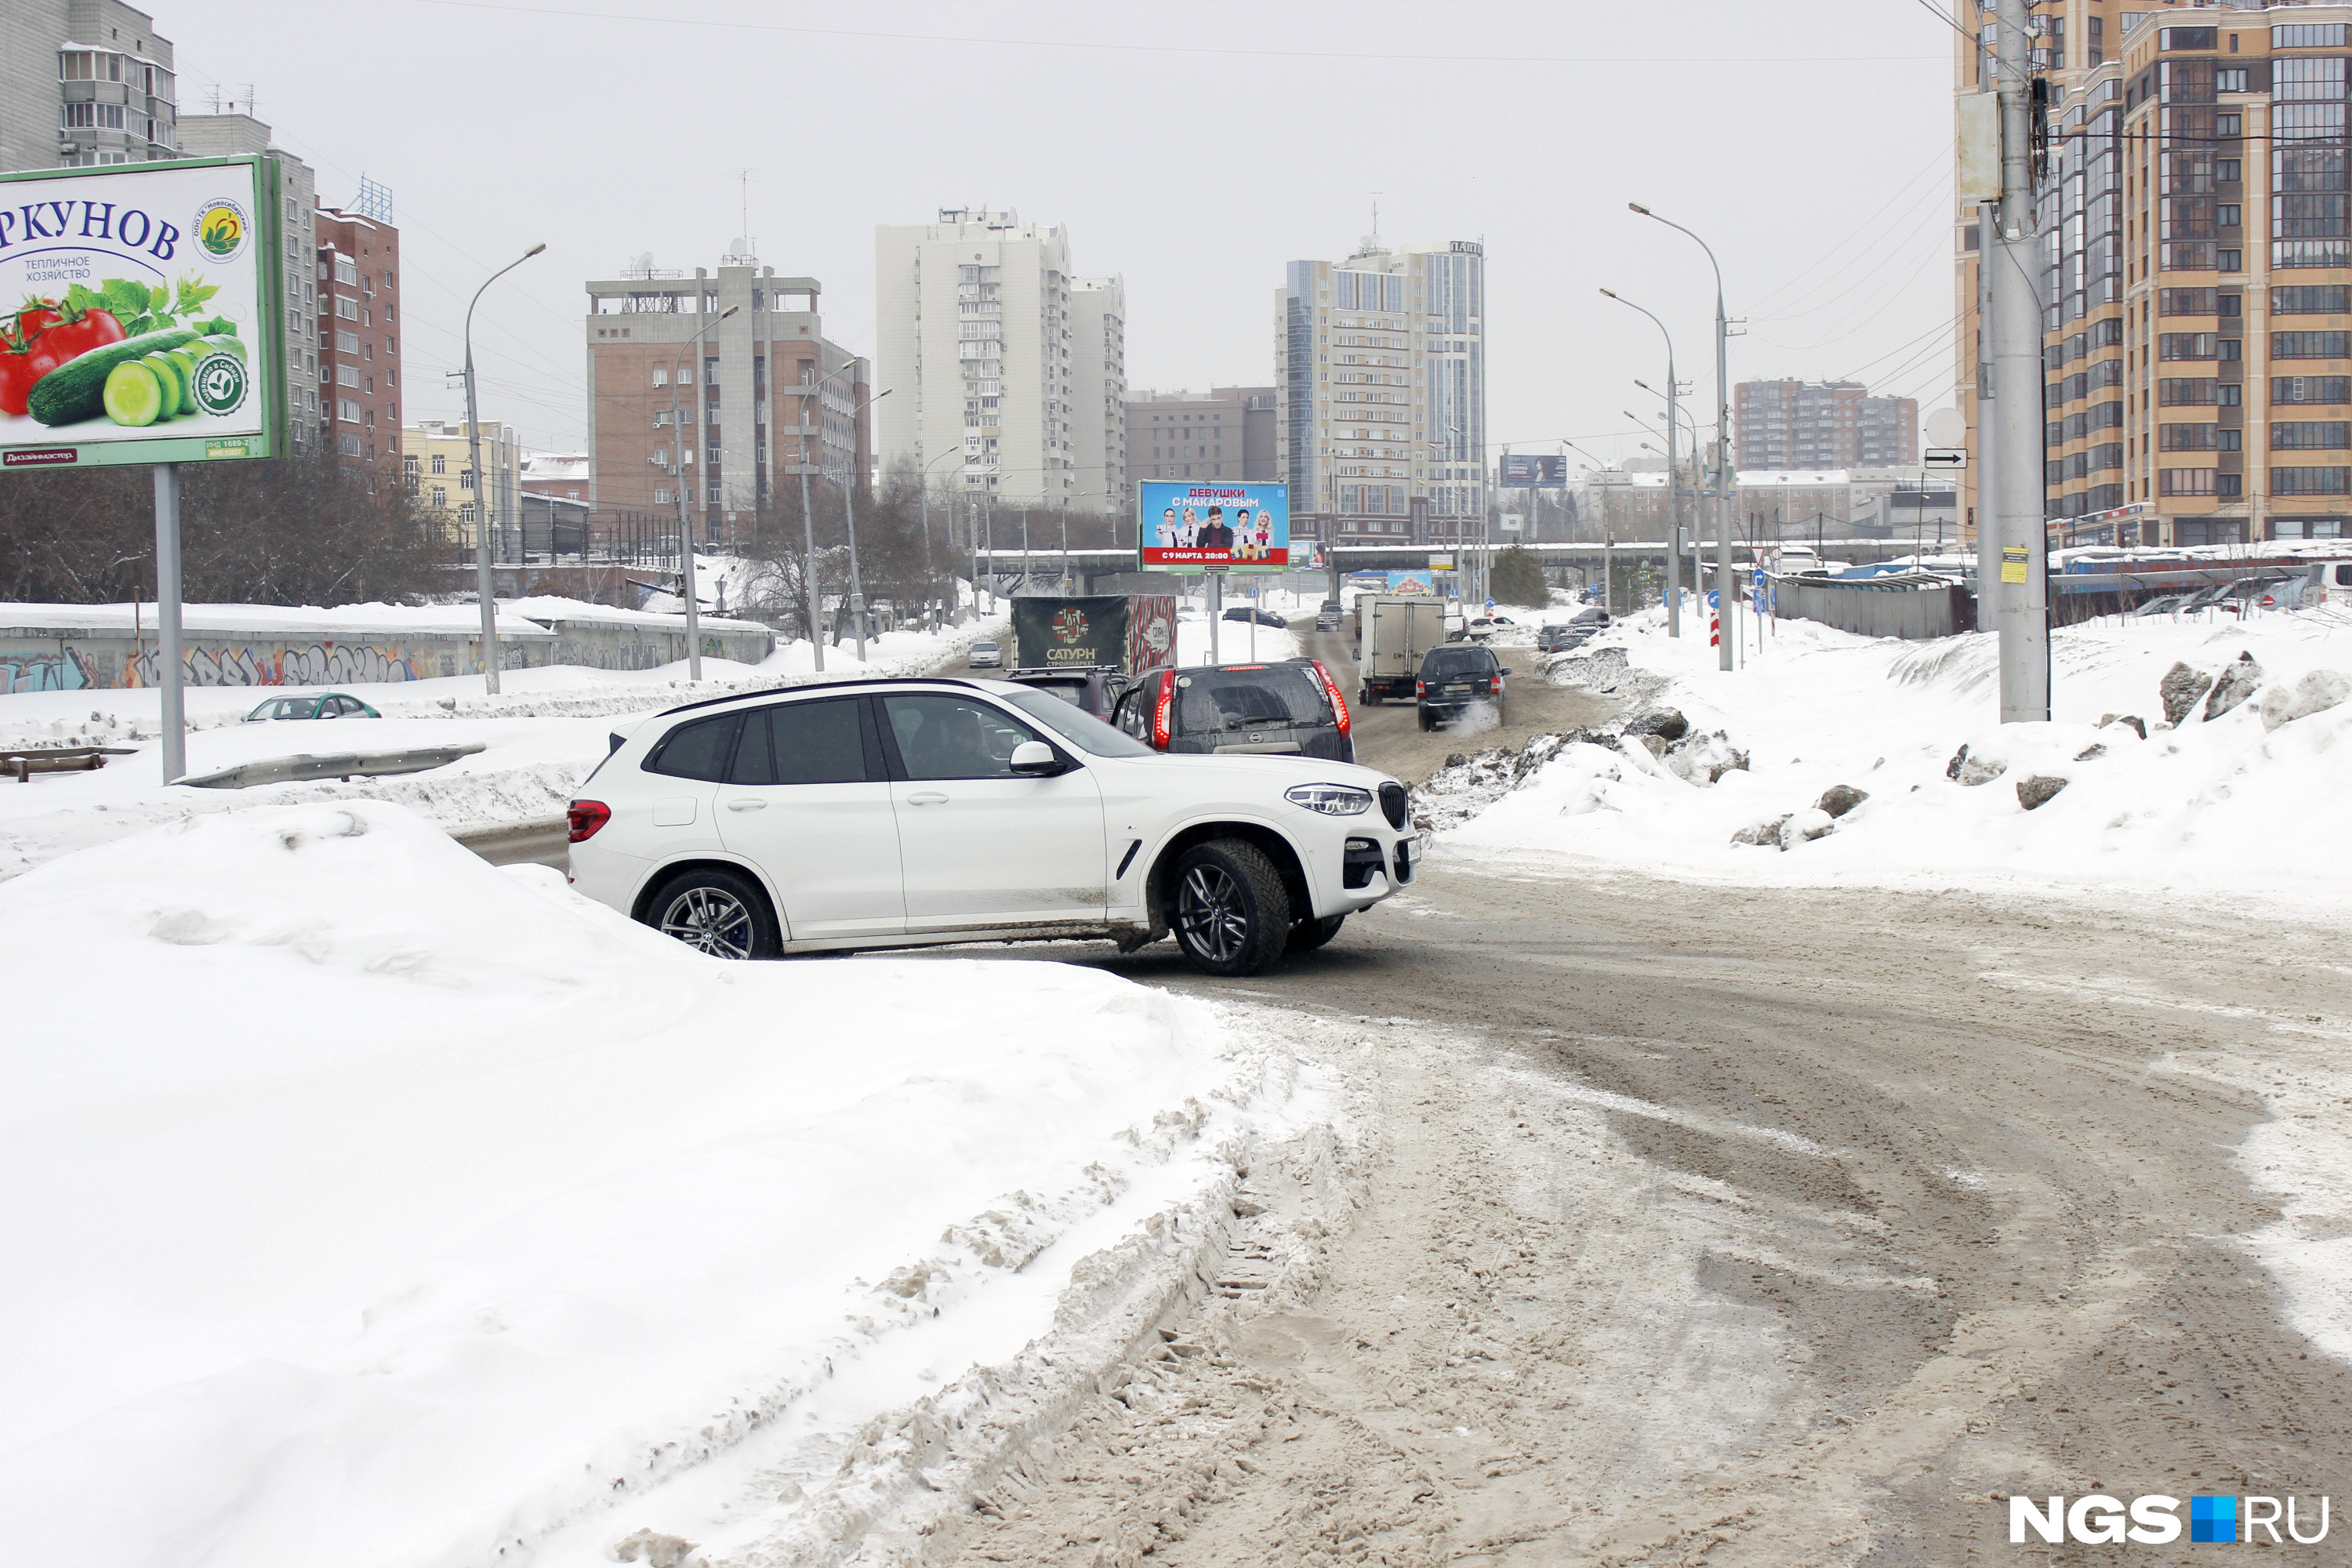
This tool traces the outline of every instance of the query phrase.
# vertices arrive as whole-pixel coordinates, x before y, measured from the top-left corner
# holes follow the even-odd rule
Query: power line
[[[411,0],[415,4],[509,13],[530,16],[648,23],[667,27],[684,26],[900,43],[927,43],[1068,50],[1368,62],[1562,65],[1592,64],[1804,64],[1910,62],[1934,60],[1937,56],[1654,56],[1651,57],[1437,54],[1296,50],[955,35],[895,33],[875,30],[818,27],[507,4],[498,0]]]

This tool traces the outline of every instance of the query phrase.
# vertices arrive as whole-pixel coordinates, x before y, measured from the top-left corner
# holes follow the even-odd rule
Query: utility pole
[[[2000,721],[2046,721],[2050,716],[2044,479],[2042,469],[2042,313],[2037,296],[2038,251],[2032,142],[2033,111],[2029,77],[2028,0],[2000,0],[1998,11],[2002,184],[1999,251],[1982,258],[1992,269],[1994,348],[1997,421],[1996,514],[2000,549]]]
[[[1999,533],[1993,523],[1991,489],[1996,472],[1994,430],[1997,413],[1993,356],[1992,264],[1999,242],[1999,203],[1988,201],[1978,205],[1979,232],[1978,296],[1979,327],[1977,344],[1978,415],[1976,424],[1976,517],[1978,631],[1990,632],[1998,629],[2000,590]]]

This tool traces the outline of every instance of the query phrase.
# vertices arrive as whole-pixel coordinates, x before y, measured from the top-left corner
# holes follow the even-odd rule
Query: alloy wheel
[[[1235,880],[1218,867],[1195,864],[1186,874],[1180,891],[1178,926],[1187,943],[1213,962],[1230,963],[1244,950],[1249,935],[1249,918],[1241,889]]]
[[[755,928],[751,913],[740,900],[721,889],[706,887],[689,888],[671,901],[659,924],[660,931],[706,953],[725,959],[742,960],[751,957]]]

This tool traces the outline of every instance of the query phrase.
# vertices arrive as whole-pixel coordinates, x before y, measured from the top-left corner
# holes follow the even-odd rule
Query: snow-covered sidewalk
[[[1252,1142],[1328,1113],[1281,1051],[1250,1042],[1209,1009],[1085,970],[1030,963],[872,961],[732,965],[705,958],[574,896],[545,868],[491,868],[400,807],[355,801],[216,815],[91,849],[0,885],[0,934],[14,972],[0,1103],[0,1247],[12,1280],[0,1311],[0,1508],[19,1556],[94,1568],[595,1562],[638,1527],[689,1525],[705,1543],[801,1534],[846,1556],[862,1532],[943,1506],[1039,1413],[1039,1388],[1107,1366],[1197,1268]]]
[[[1696,879],[1770,884],[2170,890],[2207,897],[2251,896],[2340,911],[2348,900],[2307,836],[2338,804],[2351,731],[2352,616],[2331,607],[2220,626],[2157,619],[2062,628],[2053,637],[2053,721],[2032,726],[1997,723],[1997,640],[1987,634],[1915,644],[1858,637],[1809,621],[1782,620],[1735,673],[1719,672],[1703,634],[1669,640],[1656,610],[1629,618],[1559,666],[1621,687],[1634,709],[1674,708],[1692,727],[1677,755],[1638,745],[1573,743],[1444,839],[1463,852],[1559,851],[1613,866]],[[2236,669],[2221,700],[2206,690],[2169,724],[2159,684],[2177,663],[2209,683]],[[1478,768],[1433,779],[1433,802],[1454,789],[1475,809]],[[1711,784],[1695,762],[1745,757]],[[1864,797],[1824,797],[1840,785]]]
[[[320,800],[388,799],[452,830],[556,818],[579,782],[608,751],[607,736],[661,709],[704,698],[867,675],[919,675],[958,657],[974,640],[1003,634],[1001,616],[936,633],[893,632],[872,640],[862,665],[847,646],[828,650],[822,676],[806,640],[785,644],[757,666],[706,658],[701,683],[690,682],[684,662],[636,673],[561,666],[502,672],[500,696],[487,696],[479,675],[335,688],[374,706],[384,718],[244,724],[241,721],[258,702],[299,688],[196,688],[187,691],[189,772],[199,774],[268,757],[358,750],[383,751],[479,742],[485,751],[428,773],[369,780],[286,784],[238,791],[166,788],[159,777],[160,694],[152,689],[103,689],[0,695],[0,746],[109,745],[131,749],[100,772],[44,774],[0,791],[0,880],[65,854],[184,816]]]

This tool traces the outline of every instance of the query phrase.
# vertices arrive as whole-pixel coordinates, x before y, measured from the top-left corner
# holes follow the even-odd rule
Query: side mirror
[[[1500,667],[1496,672],[1497,676],[1508,676],[1516,672],[1512,667]]]
[[[1015,774],[1029,776],[1055,776],[1065,771],[1064,765],[1053,748],[1045,742],[1034,740],[1021,742],[1013,750],[1009,766]]]

